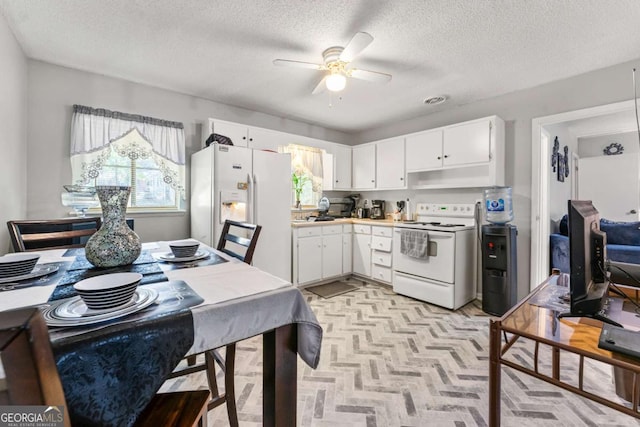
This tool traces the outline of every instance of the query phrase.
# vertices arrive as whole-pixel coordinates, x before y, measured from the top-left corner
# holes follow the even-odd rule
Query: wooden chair
[[[225,346],[225,355],[224,359],[216,349],[204,352],[205,363],[196,365],[196,354],[187,358],[187,367],[175,372],[169,377],[173,378],[205,370],[212,398],[208,405],[208,411],[226,402],[228,418],[231,427],[237,427],[238,423],[235,396],[234,368],[236,347],[235,343]],[[246,263],[251,264],[262,226],[226,220],[216,249]],[[221,394],[218,389],[216,375],[216,363],[224,373],[225,393]],[[251,237],[246,237],[239,234],[246,234]]]
[[[63,389],[55,362],[49,339],[48,329],[43,317],[36,307],[0,312],[0,355],[6,375],[6,389],[0,391],[0,405],[30,405],[63,406],[64,426],[71,426]],[[157,394],[140,416],[135,425],[139,427],[173,426],[177,427],[206,426],[206,411],[209,395],[209,391],[190,391],[186,392],[166,393]]]
[[[217,249],[248,264],[251,264],[260,232],[262,227],[257,225],[226,220],[224,224],[218,244]],[[251,237],[248,238],[237,234],[239,230],[235,230],[236,228],[242,230],[242,233],[250,233]],[[237,252],[244,247],[244,253]],[[234,226],[234,230],[230,229]]]
[[[79,218],[68,218],[48,220],[26,220],[8,221],[7,224],[13,247],[15,252],[32,251],[42,249],[85,247],[86,240],[100,228],[101,224],[101,217],[81,217]]]

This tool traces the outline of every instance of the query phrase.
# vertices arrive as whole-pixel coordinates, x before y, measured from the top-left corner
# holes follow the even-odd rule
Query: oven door
[[[428,231],[429,240],[428,247],[428,256],[423,259],[410,257],[401,253],[400,248],[400,243],[402,228],[394,228],[393,247],[393,260],[394,270],[408,274],[448,283],[454,283],[455,251],[455,232],[450,232]]]

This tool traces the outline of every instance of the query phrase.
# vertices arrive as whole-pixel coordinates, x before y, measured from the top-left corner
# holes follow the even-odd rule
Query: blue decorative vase
[[[89,262],[95,266],[103,268],[130,265],[137,259],[141,251],[141,244],[139,236],[126,224],[126,210],[131,188],[127,186],[95,186],[100,201],[103,217],[103,222],[101,228],[89,238],[85,247],[86,257]]]

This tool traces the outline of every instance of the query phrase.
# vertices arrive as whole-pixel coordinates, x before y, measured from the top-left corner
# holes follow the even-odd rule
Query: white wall
[[[201,148],[201,123],[210,117],[339,142],[351,141],[348,135],[299,122],[232,107],[195,97],[37,61],[30,60],[28,64],[29,69],[28,164],[27,216],[34,219],[65,216],[68,209],[61,206],[60,197],[63,185],[71,182],[71,172],[69,158],[69,141],[70,123],[73,103],[183,122],[185,126],[186,152],[189,166],[190,155]],[[180,239],[189,236],[189,214],[130,215],[135,219],[135,229],[143,241]]]
[[[603,149],[613,143],[618,143],[622,145],[624,149],[623,154],[636,153],[640,151],[639,147],[638,132],[627,132],[613,135],[607,135],[591,137],[584,137],[578,138],[578,153],[581,158],[589,157],[604,156]]]
[[[451,105],[450,109],[363,132],[355,136],[359,143],[368,142],[496,114],[505,120],[506,142],[506,185],[513,186],[514,223],[518,228],[518,294],[521,298],[529,292],[531,223],[531,125],[534,118],[606,104],[630,100],[633,96],[631,81],[631,69],[640,67],[640,60],[637,60],[536,87],[465,105]],[[451,104],[456,100],[449,100]]]
[[[27,79],[28,70],[26,58],[8,26],[4,16],[0,14],[0,80],[0,151],[2,155],[0,161],[0,221],[0,255],[7,253],[11,247],[7,229],[5,224],[8,220],[25,218],[27,214]]]
[[[571,134],[568,125],[561,122],[561,124],[545,127],[550,136],[550,152],[553,151],[554,138],[558,137],[559,147],[559,152],[564,157],[564,148],[566,145],[569,149],[568,154],[568,165],[570,172],[569,177],[565,177],[564,181],[557,180],[558,172],[556,167],[556,172],[548,171],[549,177],[549,213],[552,221],[559,221],[563,215],[567,213],[567,202],[571,197],[571,181],[575,179],[575,175],[571,169],[571,155],[576,151],[577,143],[576,137]],[[553,226],[550,230],[555,231]]]

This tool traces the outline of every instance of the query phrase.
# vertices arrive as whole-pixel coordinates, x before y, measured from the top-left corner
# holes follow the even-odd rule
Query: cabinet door
[[[281,132],[273,131],[266,129],[249,127],[248,132],[248,147],[254,149],[269,150],[277,152],[280,145],[286,145],[285,142],[281,136]]]
[[[322,156],[323,173],[322,190],[325,191],[335,190],[334,177],[334,155],[323,151]]]
[[[338,234],[336,235],[327,235],[323,236],[322,261],[322,277],[325,278],[342,275],[342,234]]]
[[[354,147],[352,151],[353,159],[353,187],[356,189],[374,189],[376,185],[375,176],[375,162],[376,164],[375,152],[376,146],[372,144],[369,145]]]
[[[370,246],[371,236],[364,234],[355,234],[354,237],[353,264],[353,272],[369,277],[371,277],[371,248]]]
[[[213,132],[217,134],[225,136],[231,139],[234,146],[247,147],[248,126],[232,123],[221,121],[214,121],[213,126]]]
[[[351,189],[352,179],[352,148],[347,146],[336,145],[333,147],[334,163],[334,183],[333,188],[337,190],[344,189],[342,190],[347,190]]]
[[[342,235],[343,250],[342,253],[343,256],[342,263],[343,274],[348,274],[352,272],[352,264],[353,266],[352,260],[353,256],[352,249],[353,251],[352,237],[352,233],[346,233]]]
[[[408,172],[435,169],[442,167],[442,154],[443,130],[435,130],[437,131],[426,132],[415,135],[408,136],[406,139],[406,171]]]
[[[310,282],[317,281],[322,278],[322,237],[320,236],[315,237],[299,238],[297,243],[298,259],[298,281],[300,284]]]
[[[405,182],[405,152],[404,137],[380,142],[376,144],[376,154],[377,158],[376,165],[376,188],[381,189],[394,189],[406,187]]]
[[[490,149],[492,125],[491,120],[483,120],[483,121],[468,123],[450,127],[444,129],[443,148],[443,166],[455,166],[482,163],[486,163],[490,161]]]

